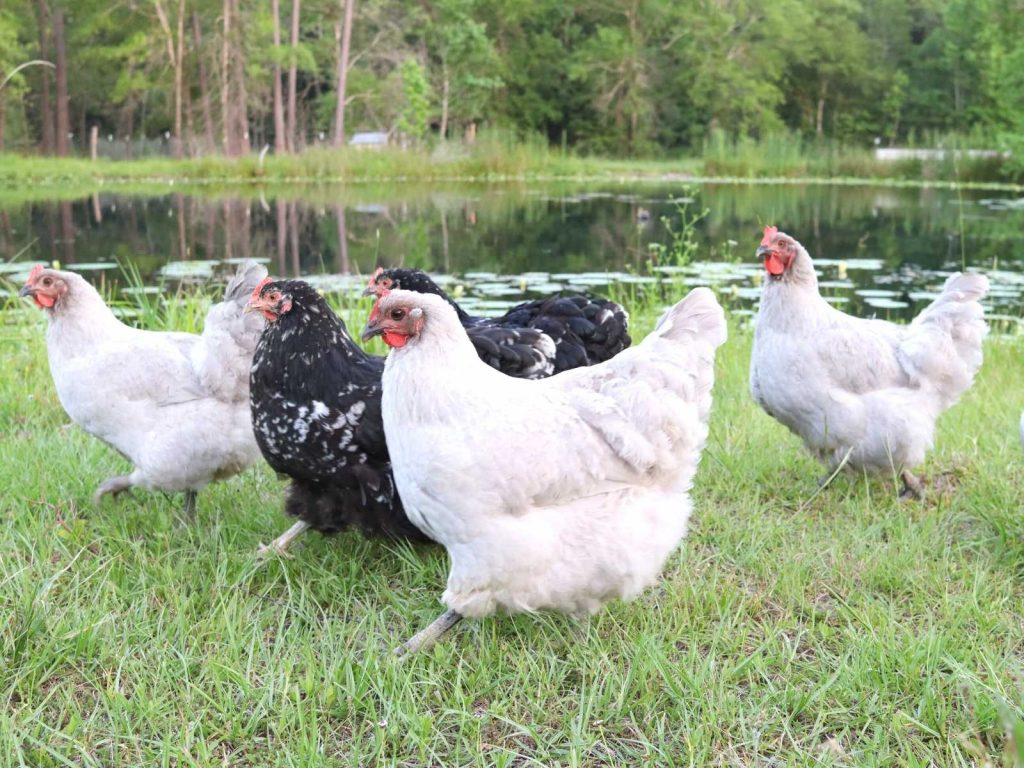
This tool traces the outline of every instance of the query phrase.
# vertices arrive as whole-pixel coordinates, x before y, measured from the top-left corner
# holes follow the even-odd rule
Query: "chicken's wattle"
[[[55,297],[39,293],[33,295],[34,302],[41,308],[52,308],[55,303]]]
[[[767,272],[774,276],[779,276],[783,274],[785,270],[785,265],[776,252],[770,252],[765,259],[765,267]]]
[[[408,336],[395,332],[388,331],[382,334],[383,341],[390,347],[395,348],[403,347],[408,342],[409,338]]]

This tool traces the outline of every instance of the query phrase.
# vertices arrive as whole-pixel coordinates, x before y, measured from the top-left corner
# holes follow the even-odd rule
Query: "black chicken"
[[[256,347],[250,375],[250,406],[255,437],[263,455],[274,470],[291,478],[284,511],[300,520],[268,547],[281,553],[308,527],[328,534],[355,527],[367,534],[422,540],[430,540],[407,519],[396,491],[384,435],[381,408],[381,381],[385,358],[366,354],[349,336],[344,323],[311,285],[294,279],[272,282],[267,278],[254,291],[248,308],[260,310],[268,321]]]
[[[372,276],[367,294],[392,289],[402,289],[439,295],[452,305],[483,361],[510,375],[526,378],[540,378],[566,370],[606,361],[631,344],[628,329],[628,314],[623,307],[609,300],[578,294],[560,294],[519,304],[499,318],[474,317],[468,314],[425,273],[419,270],[379,268]],[[533,356],[527,359],[525,349]],[[529,364],[529,360],[544,362]]]

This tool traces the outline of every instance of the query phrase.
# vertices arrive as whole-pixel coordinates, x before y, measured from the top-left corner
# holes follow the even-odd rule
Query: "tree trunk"
[[[51,74],[48,68],[40,68],[41,74],[41,95],[40,108],[42,152],[46,155],[52,154],[55,148],[53,107],[51,100],[50,80]],[[51,15],[47,0],[39,0],[38,7],[39,42],[40,58],[48,61],[50,57],[50,41]]]
[[[223,0],[223,35],[221,57],[221,91],[222,135],[223,151],[226,156],[231,157],[235,155],[234,147],[232,143],[232,116],[230,92],[230,68],[231,0]]]
[[[448,122],[449,96],[450,84],[447,64],[443,62],[442,101],[442,110],[440,126],[440,138],[445,141],[447,132]]]
[[[280,17],[279,0],[272,0],[272,21],[274,54],[273,77],[273,112],[274,134],[274,148],[275,154],[280,154],[286,151],[287,147],[284,118],[284,110],[281,77],[280,54]]]
[[[64,14],[62,9],[58,8],[53,15],[53,30],[56,59],[56,84],[57,90],[55,150],[58,156],[67,156],[70,151],[69,135],[70,131],[69,102],[67,83],[67,63],[64,32]]]
[[[175,145],[174,149],[175,157],[180,159],[183,155],[183,136],[182,125],[184,66],[184,30],[185,0],[179,0],[178,7],[177,30],[177,44],[175,62],[175,124],[174,137]]]
[[[193,105],[190,86],[183,89],[183,107],[185,119],[184,136],[186,153],[191,157],[196,156],[197,145],[193,113]]]
[[[201,29],[198,14],[194,12],[192,16],[192,33],[195,53],[197,58],[201,105],[203,115],[206,152],[212,152],[215,148],[214,128],[210,101],[208,76],[201,46]]]
[[[96,161],[98,154],[98,143],[99,139],[98,134],[99,129],[97,125],[94,124],[90,130],[89,147],[90,145],[90,157],[92,161]]]
[[[816,117],[816,134],[819,139],[823,137],[823,124],[825,109],[826,98],[828,89],[828,80],[822,80],[819,91],[819,97],[817,102]]]
[[[185,0],[178,0],[178,14],[173,31],[162,0],[154,0],[154,5],[160,26],[164,34],[168,57],[174,73],[174,88],[173,92],[174,114],[174,126],[172,144],[172,151],[174,156],[180,160],[183,154],[182,131],[184,53],[184,26]]]
[[[287,118],[287,146],[289,151],[294,152],[296,148],[296,116],[297,94],[297,60],[296,51],[299,41],[301,0],[292,0],[291,23],[291,52],[288,73]]]
[[[351,36],[354,13],[355,0],[344,0],[344,17],[341,38],[340,53],[338,61],[337,98],[335,117],[334,146],[339,147],[343,146],[345,141],[345,128],[344,123],[347,88],[347,76],[349,61]]]
[[[242,28],[239,19],[238,0],[232,0],[232,11],[235,17],[235,41],[233,47],[233,64],[235,83],[235,105],[234,110],[236,130],[236,144],[239,155],[248,155],[251,151],[247,110],[247,95],[245,83],[245,49]]]

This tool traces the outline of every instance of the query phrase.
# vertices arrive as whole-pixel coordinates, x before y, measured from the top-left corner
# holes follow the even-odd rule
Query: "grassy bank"
[[[520,142],[486,137],[471,146],[453,143],[426,150],[387,149],[378,151],[311,149],[300,154],[232,159],[217,156],[180,160],[161,158],[122,161],[46,158],[9,155],[0,156],[0,190],[82,196],[107,185],[138,193],[166,193],[170,185],[178,191],[200,192],[229,185],[356,182],[365,183],[545,180],[636,180],[789,183],[856,183],[949,186],[1023,189],[997,160],[930,163],[914,160],[893,163],[877,161],[869,150],[812,144],[789,137],[770,138],[760,142],[716,138],[708,142],[700,156],[653,160],[620,160],[579,156],[554,150],[539,142]]]
[[[751,336],[738,328],[720,354],[711,436],[697,480],[692,532],[669,562],[660,583],[632,604],[613,604],[589,622],[547,615],[472,621],[431,652],[399,665],[387,654],[394,644],[435,617],[446,571],[443,551],[363,540],[353,535],[308,538],[292,557],[257,566],[254,547],[282,530],[281,483],[263,466],[200,495],[197,525],[175,528],[178,499],[143,493],[92,510],[88,499],[97,483],[126,466],[115,453],[67,424],[47,373],[41,315],[26,307],[0,328],[0,485],[0,751],[11,765],[337,766],[396,765],[752,765],[1010,765],[1024,757],[1024,458],[1016,437],[1024,362],[1022,342],[990,339],[980,379],[961,403],[943,418],[925,473],[946,476],[954,487],[921,503],[899,504],[893,482],[843,478],[816,493],[817,468],[794,438],[754,407],[745,387]],[[639,334],[651,327],[654,310],[635,314]],[[176,323],[190,325],[197,312],[180,311]]]

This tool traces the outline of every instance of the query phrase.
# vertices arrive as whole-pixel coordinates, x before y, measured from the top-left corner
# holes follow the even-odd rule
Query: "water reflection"
[[[6,261],[56,261],[84,272],[101,269],[105,280],[117,279],[120,271],[103,269],[113,264],[132,264],[147,281],[207,279],[218,262],[243,258],[265,259],[278,276],[321,276],[318,282],[336,287],[351,282],[322,276],[366,274],[379,264],[420,267],[436,273],[461,275],[467,299],[486,310],[561,287],[600,288],[610,280],[646,283],[649,275],[722,286],[738,308],[752,308],[761,271],[752,258],[763,224],[774,224],[803,241],[820,267],[823,293],[850,312],[909,317],[928,299],[945,273],[965,265],[989,271],[995,283],[990,303],[994,311],[1019,317],[1024,309],[1024,201],[971,192],[839,186],[634,185],[584,189],[548,186],[492,185],[288,188],[275,197],[258,191],[202,198],[177,194],[147,198],[97,194],[80,200],[13,204],[0,209],[0,253]],[[668,228],[680,229],[679,200],[689,200],[689,213],[707,208],[707,216],[696,225],[697,263],[680,268],[650,246],[669,240]],[[3,270],[18,273],[13,263]]]

